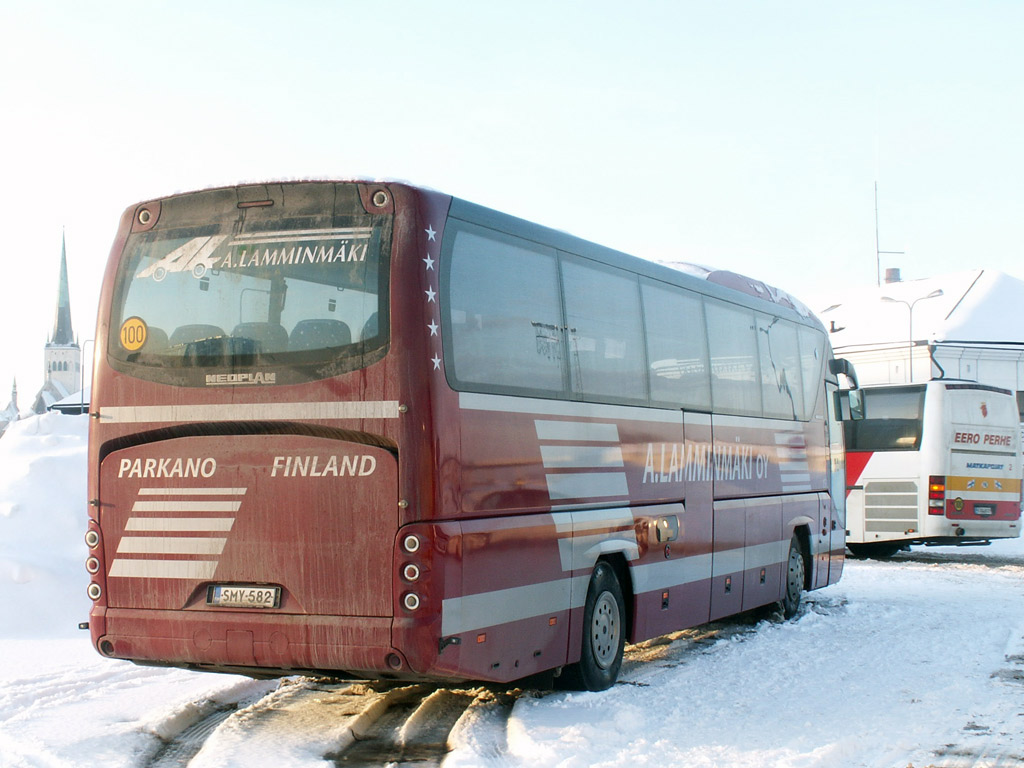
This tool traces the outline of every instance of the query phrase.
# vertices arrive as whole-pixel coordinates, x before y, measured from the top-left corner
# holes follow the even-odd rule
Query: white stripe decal
[[[193,495],[197,496],[214,495],[245,495],[247,488],[183,488],[177,487],[169,488],[140,488],[138,492],[139,496],[154,495],[176,496],[185,495]]]
[[[620,467],[624,466],[621,447],[574,446],[563,446],[541,445],[541,452],[544,468],[589,468]]]
[[[712,577],[737,573],[744,570],[744,548],[725,550],[714,552],[712,556]]]
[[[580,607],[584,604],[590,576],[577,576],[571,578],[442,600],[442,635],[449,636]],[[788,560],[789,541],[777,541],[709,554],[693,556],[630,567],[635,595],[698,582],[717,576],[741,573],[745,571],[783,563]],[[624,543],[622,539],[612,540],[614,536],[622,537],[625,532],[610,533],[604,541],[616,545]],[[599,544],[601,536],[580,537]],[[582,552],[571,559],[582,558]],[[563,563],[567,556],[563,551]]]
[[[353,402],[272,403],[258,404],[216,404],[141,406],[117,406],[100,408],[100,419],[116,423],[153,423],[201,421],[205,422],[283,420],[340,420],[363,419],[397,419],[399,415],[399,403],[395,401],[360,401]]]
[[[636,566],[631,569],[636,594],[702,581],[712,577],[712,556],[707,554]]]
[[[591,570],[600,556],[606,552],[615,553],[624,553],[628,561],[639,560],[639,550],[634,530],[614,532],[577,535],[558,539],[561,566],[563,571]]]
[[[618,443],[619,439],[617,427],[614,423],[594,423],[584,422],[535,420],[535,426],[538,439],[553,441],[586,441]]]
[[[462,392],[459,395],[459,404],[461,409],[538,415],[545,416],[558,416],[570,418],[591,418],[640,421],[673,424],[682,424],[682,410],[664,410],[626,406],[614,406],[555,400],[540,399]]]
[[[117,553],[146,554],[216,555],[221,555],[226,543],[226,538],[187,537],[169,537],[125,536],[120,541],[117,549]]]
[[[241,501],[200,501],[177,500],[173,501],[135,501],[131,512],[237,512],[241,505]]]
[[[217,566],[217,561],[160,560],[140,559],[116,559],[111,565],[108,577],[140,578],[191,579],[199,580],[212,578]]]
[[[595,473],[575,472],[564,474],[550,474],[546,475],[549,497],[553,500],[559,500],[581,498],[628,497],[628,486],[625,473]]]
[[[167,518],[133,517],[128,520],[124,531],[139,532],[226,532],[231,530],[235,518]]]
[[[634,517],[630,508],[613,508],[576,511],[565,511],[553,513],[553,517],[557,533],[570,532],[578,533],[603,529],[616,529],[634,526]]]
[[[575,605],[570,595],[582,593],[585,598],[589,576],[580,576],[473,595],[445,599],[442,603],[442,636],[451,636],[488,627],[561,612],[571,608],[581,607],[583,603]],[[581,581],[582,585],[573,586],[573,581]]]

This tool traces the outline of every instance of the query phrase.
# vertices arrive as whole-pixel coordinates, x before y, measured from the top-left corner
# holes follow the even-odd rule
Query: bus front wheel
[[[783,614],[786,619],[790,619],[797,614],[805,584],[805,564],[802,549],[798,537],[794,534],[790,544],[787,566],[785,593],[782,602]]]
[[[562,687],[578,690],[600,691],[609,688],[615,683],[622,663],[625,640],[625,605],[622,590],[614,570],[608,563],[598,562],[590,581],[584,610],[581,658],[579,662],[566,668],[559,681]]]

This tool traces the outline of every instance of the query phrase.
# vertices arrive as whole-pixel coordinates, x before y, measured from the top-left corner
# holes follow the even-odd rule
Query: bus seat
[[[288,348],[289,340],[287,331],[279,323],[261,322],[247,322],[238,324],[232,331],[232,337],[250,339],[258,342],[263,353],[285,352]]]
[[[223,329],[217,326],[206,324],[189,324],[177,328],[172,332],[169,342],[170,346],[177,346],[187,344],[206,339],[217,337],[222,337],[225,335]]]
[[[289,350],[311,350],[345,346],[352,342],[351,331],[348,325],[342,321],[331,319],[308,319],[297,322],[289,337]]]
[[[152,326],[148,326],[146,330],[146,340],[141,350],[144,354],[152,354],[159,353],[167,349],[169,342],[167,332],[158,327]]]
[[[379,332],[378,317],[378,313],[374,312],[367,320],[364,325],[361,332],[360,339],[362,341],[376,337]]]

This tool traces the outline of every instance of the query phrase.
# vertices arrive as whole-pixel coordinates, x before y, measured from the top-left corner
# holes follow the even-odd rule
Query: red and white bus
[[[135,205],[124,213],[105,276],[98,322],[89,455],[91,635],[100,654],[139,662],[262,675],[311,672],[350,676],[508,681],[555,669],[569,685],[597,690],[616,680],[625,640],[638,641],[780,600],[792,615],[804,590],[821,588],[841,577],[845,542],[843,436],[833,403],[844,361],[833,359],[821,323],[773,288],[728,272],[683,273],[450,197],[398,183],[305,182],[243,185],[172,196]]]
[[[866,416],[863,420],[846,422],[848,489],[848,516],[847,547],[856,556],[888,557],[913,544],[945,545],[988,544],[992,539],[1020,537],[1022,458],[1017,402],[1013,392],[972,382],[935,380],[920,384],[869,387],[859,390]]]

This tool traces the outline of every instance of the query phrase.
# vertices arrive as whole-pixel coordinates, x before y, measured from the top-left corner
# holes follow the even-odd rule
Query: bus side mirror
[[[856,421],[863,420],[866,415],[865,406],[863,398],[863,394],[861,390],[843,390],[835,393],[836,399],[836,411],[840,421]]]
[[[852,390],[859,389],[859,384],[854,367],[848,360],[840,358],[833,358],[829,360],[829,371],[835,376],[842,374],[848,378],[852,385]]]

